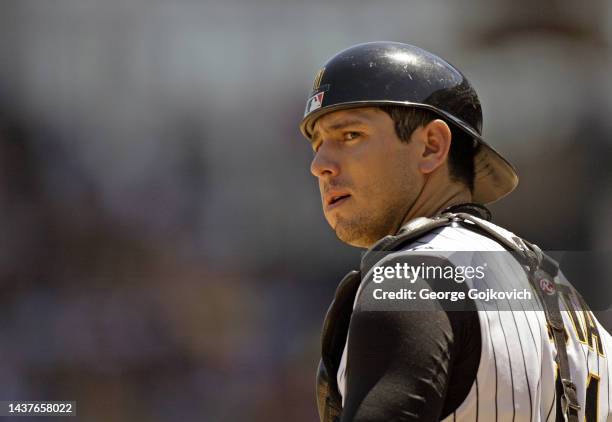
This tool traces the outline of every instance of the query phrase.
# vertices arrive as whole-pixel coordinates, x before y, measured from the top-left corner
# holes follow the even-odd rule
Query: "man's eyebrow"
[[[345,128],[350,126],[364,124],[364,120],[354,119],[350,119],[346,120],[342,120],[329,126],[327,130],[337,130]],[[316,142],[318,140],[319,136],[319,131],[315,130],[312,137],[311,138],[311,144]]]

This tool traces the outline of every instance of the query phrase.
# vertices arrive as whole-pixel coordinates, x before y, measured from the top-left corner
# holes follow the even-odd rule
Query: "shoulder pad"
[[[350,271],[343,279],[340,283],[336,291],[335,296],[326,314],[322,331],[322,361],[324,366],[330,374],[335,374],[338,368],[348,331],[352,310],[352,305],[361,280],[361,274],[357,271]],[[337,388],[335,375],[330,377],[327,382],[333,390]]]

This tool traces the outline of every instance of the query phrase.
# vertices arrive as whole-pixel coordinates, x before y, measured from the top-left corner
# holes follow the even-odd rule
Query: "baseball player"
[[[317,377],[317,400],[321,421],[585,421],[590,422],[612,420],[612,397],[610,390],[612,340],[552,260],[537,247],[493,223],[485,205],[506,196],[519,182],[514,167],[481,137],[482,113],[477,94],[463,74],[439,57],[411,45],[389,42],[373,42],[350,47],[329,59],[317,73],[300,128],[315,152],[310,171],[318,180],[325,218],[342,242],[366,249],[358,271],[352,271],[340,282],[323,327],[322,356]],[[491,301],[477,295],[484,292],[494,295],[502,290],[508,295]],[[447,270],[456,277],[449,279],[441,273],[426,274],[428,267]]]

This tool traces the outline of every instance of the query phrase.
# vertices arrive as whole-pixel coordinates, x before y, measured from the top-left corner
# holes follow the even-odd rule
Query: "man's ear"
[[[447,123],[440,119],[435,119],[427,124],[421,129],[423,138],[424,146],[423,152],[418,167],[423,174],[430,174],[443,164],[447,159],[451,143],[451,131]]]

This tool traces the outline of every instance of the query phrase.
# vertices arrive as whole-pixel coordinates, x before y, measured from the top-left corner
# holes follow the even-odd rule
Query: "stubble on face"
[[[333,219],[328,216],[328,221],[339,239],[344,242],[353,246],[367,248],[385,236],[396,233],[405,217],[418,197],[418,185],[404,160],[400,157],[392,157],[386,168],[385,174],[374,175],[368,182],[368,186],[360,186],[351,200],[356,202],[352,204],[350,210],[338,210]]]

